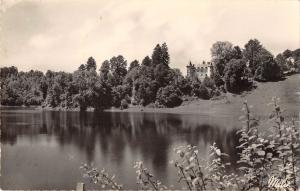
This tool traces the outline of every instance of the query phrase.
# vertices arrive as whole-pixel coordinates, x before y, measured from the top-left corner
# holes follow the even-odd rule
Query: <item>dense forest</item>
[[[285,74],[299,72],[300,68],[300,49],[292,51],[286,50],[275,57],[256,39],[251,39],[245,45],[243,49],[226,41],[219,41],[213,44],[211,48],[211,54],[213,66],[212,74],[210,78],[206,77],[202,82],[196,78],[184,77],[179,69],[174,69],[170,67],[170,57],[166,43],[156,45],[151,56],[147,56],[140,62],[137,60],[132,61],[128,66],[127,60],[121,55],[115,56],[110,59],[103,62],[97,72],[97,63],[93,57],[89,57],[86,64],[81,64],[77,70],[72,73],[48,71],[45,74],[40,71],[19,72],[15,66],[1,68],[0,74],[1,80],[1,105],[18,106],[23,105],[27,106],[34,105],[39,105],[43,107],[71,109],[76,108],[81,110],[85,110],[90,107],[100,110],[112,107],[118,107],[124,109],[131,105],[139,105],[151,107],[173,107],[178,106],[186,99],[190,97],[195,97],[203,99],[209,99],[220,95],[225,92],[240,93],[245,90],[251,89],[253,85],[253,80],[260,81],[275,81],[283,79]]]

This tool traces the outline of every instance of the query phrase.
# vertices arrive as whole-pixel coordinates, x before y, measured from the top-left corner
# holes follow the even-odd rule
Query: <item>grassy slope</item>
[[[219,117],[231,115],[232,116],[237,116],[241,115],[241,108],[244,100],[248,101],[249,105],[253,105],[252,111],[258,116],[265,116],[271,112],[272,107],[267,105],[271,100],[272,97],[275,96],[280,98],[282,107],[286,109],[288,115],[293,114],[299,113],[300,109],[300,74],[296,74],[288,77],[283,81],[275,82],[257,83],[257,88],[250,92],[246,92],[241,95],[235,95],[227,93],[224,99],[218,100],[196,100],[189,102],[184,102],[181,106],[174,108],[164,108],[160,109],[146,108],[131,108],[122,111],[129,112],[137,112],[141,111],[148,112],[180,113],[189,113],[206,115],[219,116]],[[112,111],[121,111],[119,110],[109,110]]]

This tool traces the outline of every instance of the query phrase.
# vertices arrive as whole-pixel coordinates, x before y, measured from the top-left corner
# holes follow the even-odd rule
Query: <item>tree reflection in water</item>
[[[191,144],[203,149],[202,154],[203,158],[207,153],[208,145],[216,142],[217,146],[225,153],[230,155],[229,159],[234,169],[237,158],[237,152],[235,148],[238,142],[235,128],[222,126],[218,126],[232,120],[231,118],[208,118],[207,116],[176,114],[140,113],[117,113],[103,112],[99,113],[87,112],[43,111],[27,110],[1,110],[1,144],[15,145],[18,141],[18,136],[24,136],[30,139],[35,144],[39,144],[39,139],[34,138],[42,134],[50,137],[54,136],[56,141],[61,148],[68,144],[80,150],[80,153],[85,155],[88,163],[95,162],[99,157],[95,156],[99,153],[104,160],[116,164],[125,175],[128,168],[132,168],[132,165],[135,160],[142,160],[157,176],[163,180],[167,177],[172,167],[169,163],[173,152],[173,148],[181,144]],[[132,159],[128,165],[128,158]],[[109,165],[105,167],[109,170]],[[97,153],[96,149],[100,149]],[[125,170],[124,165],[127,166]]]

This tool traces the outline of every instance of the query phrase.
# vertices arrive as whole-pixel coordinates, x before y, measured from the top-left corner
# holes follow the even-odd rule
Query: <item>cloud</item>
[[[43,49],[51,47],[55,42],[55,41],[58,42],[58,38],[54,38],[54,37],[41,34],[37,34],[39,35],[36,35],[29,39],[28,45],[32,47],[32,48],[39,49]]]
[[[11,2],[4,10],[1,32],[5,39],[1,43],[1,48],[6,50],[0,56],[1,64],[8,65],[14,65],[22,70],[37,69],[44,71],[49,69],[56,70],[74,71],[80,64],[84,63],[89,56],[95,57],[99,67],[103,61],[115,55],[122,54],[129,62],[135,59],[141,60],[147,55],[151,55],[154,47],[157,43],[167,42],[171,57],[171,67],[180,68],[185,74],[185,66],[190,61],[199,62],[203,59],[210,60],[210,48],[213,43],[219,40],[227,40],[242,47],[251,38],[258,38],[268,50],[276,54],[288,48],[293,49],[299,48],[299,2],[282,0],[244,1],[229,0],[225,1],[192,0],[188,1],[172,0],[159,1],[155,0],[116,0],[112,1],[106,0],[93,0],[85,1],[81,0],[69,1],[48,0],[36,1],[24,1]]]

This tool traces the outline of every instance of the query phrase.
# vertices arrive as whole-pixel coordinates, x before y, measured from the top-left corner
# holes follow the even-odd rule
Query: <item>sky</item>
[[[136,59],[140,61],[147,55],[151,56],[155,44],[166,42],[168,46],[170,55],[170,67],[179,69],[186,75],[186,65],[191,61],[196,64],[203,60],[210,61],[210,47],[217,41],[228,41],[243,48],[250,38],[256,38],[270,51],[275,55],[287,49],[293,50],[300,47],[300,1],[295,0],[182,0],[0,0],[0,66],[16,66],[19,70],[26,71],[31,69],[45,71],[49,70],[71,72],[77,69],[80,64],[86,63],[88,57],[93,56],[99,68],[103,61],[117,55],[123,55],[128,63]]]

